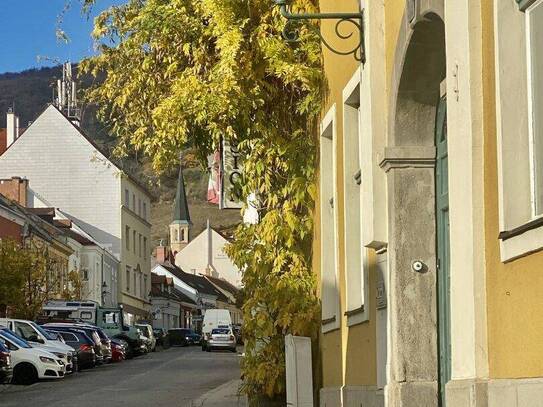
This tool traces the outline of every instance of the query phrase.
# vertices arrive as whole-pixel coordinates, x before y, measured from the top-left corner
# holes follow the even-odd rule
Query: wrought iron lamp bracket
[[[299,37],[297,30],[291,27],[292,22],[306,20],[337,20],[335,27],[335,33],[340,39],[345,40],[349,39],[353,36],[354,32],[346,34],[341,31],[341,28],[344,23],[350,23],[359,34],[359,39],[355,47],[343,51],[336,49],[329,44],[318,29],[315,30],[324,45],[332,52],[339,55],[353,55],[356,60],[365,63],[366,58],[365,54],[364,37],[364,15],[363,10],[355,13],[292,13],[289,4],[291,0],[274,0],[274,2],[280,9],[281,15],[288,20],[282,34],[284,39],[289,42],[296,42]]]

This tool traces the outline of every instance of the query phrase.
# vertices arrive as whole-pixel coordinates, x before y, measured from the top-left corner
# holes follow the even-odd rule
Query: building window
[[[543,0],[539,0],[526,10],[527,29],[528,81],[529,108],[531,160],[532,206],[534,216],[538,216],[543,215],[543,50],[541,46],[541,40],[543,37]]]
[[[134,295],[137,295],[137,277],[135,272],[133,275],[133,281]]]
[[[134,230],[132,234],[133,242],[133,251],[135,255],[136,253],[136,231]]]
[[[130,199],[129,190],[127,189],[125,189],[125,201],[124,199],[125,205],[128,209],[130,205]]]
[[[138,199],[138,216],[142,217],[141,210],[142,212],[142,204],[141,199]]]
[[[148,293],[147,284],[147,276],[144,276],[144,289],[143,298],[146,299],[148,298],[148,294],[150,293]]]
[[[336,127],[335,120],[336,110],[334,106],[326,115],[321,125],[320,150],[320,185],[321,243],[321,269],[322,319],[321,323],[323,333],[339,328],[340,319],[339,310],[338,273],[337,260],[338,256],[337,249],[337,213],[335,206],[337,201],[336,190],[336,172],[335,145]]]
[[[136,197],[134,193],[132,196],[132,210],[135,214],[136,210]]]
[[[182,242],[186,241],[185,240],[185,231],[186,230],[182,229],[180,231],[180,239],[178,239]]]
[[[130,277],[131,271],[130,266],[126,266],[126,291],[129,292],[130,292]]]
[[[143,235],[139,234],[138,239],[138,252],[140,258],[142,255],[142,236]]]
[[[129,250],[130,250],[130,228],[129,226],[125,226],[125,233],[126,249]]]
[[[360,138],[361,134],[360,109],[360,73],[358,70],[343,92],[343,165],[344,175],[343,179],[344,199],[344,233],[346,306],[347,324],[351,326],[366,321],[368,313],[365,307],[366,265],[364,260],[366,251],[362,243],[361,232],[362,228],[361,209],[361,185],[363,181],[360,154]]]
[[[147,219],[147,207],[146,202],[143,202],[143,217],[146,221]]]
[[[543,81],[542,77],[543,61],[543,51],[540,44],[543,33],[543,0],[518,1],[522,11],[518,7],[516,2],[496,1],[494,37],[496,54],[495,62],[496,82],[496,114],[498,145],[499,228],[500,254],[503,263],[543,249],[543,146]]]
[[[147,257],[147,239],[145,236],[143,239],[143,256],[145,260]]]
[[[83,269],[82,272],[82,280],[84,281],[88,281],[89,277],[88,275],[88,271],[87,269]]]

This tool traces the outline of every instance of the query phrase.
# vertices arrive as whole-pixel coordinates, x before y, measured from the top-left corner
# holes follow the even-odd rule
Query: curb
[[[190,402],[190,404],[186,407],[245,407],[248,405],[246,396],[240,395],[238,391],[241,384],[241,380],[237,379],[225,383],[209,391],[198,398]]]

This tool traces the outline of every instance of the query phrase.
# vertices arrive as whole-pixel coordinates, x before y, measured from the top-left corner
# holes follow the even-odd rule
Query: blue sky
[[[90,35],[93,23],[93,19],[99,12],[112,5],[125,3],[127,0],[98,0],[89,19],[82,15],[79,0],[72,0],[72,6],[65,16],[62,28],[70,38],[70,43],[59,43],[56,38],[55,33],[57,17],[63,9],[66,0],[0,0],[1,6],[2,21],[0,25],[0,73],[9,72],[17,72],[31,68],[55,65],[54,63],[46,61],[38,61],[38,56],[42,56],[59,59],[61,62],[69,60],[76,62],[85,57],[93,54],[93,45]]]

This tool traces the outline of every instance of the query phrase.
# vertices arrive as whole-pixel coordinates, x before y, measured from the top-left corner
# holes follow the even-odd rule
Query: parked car
[[[100,338],[101,344],[101,351],[103,358],[104,363],[110,363],[112,360],[112,353],[111,340],[101,328],[90,326],[92,329],[96,328],[95,330],[98,334]]]
[[[141,332],[146,339],[146,343],[147,345],[148,351],[155,351],[156,343],[156,339],[154,335],[152,326],[149,324],[135,324],[135,327],[140,328]]]
[[[100,336],[97,331],[97,327],[91,326],[87,324],[79,323],[48,323],[43,325],[44,328],[47,329],[57,328],[57,330],[64,328],[64,330],[78,329],[84,331],[87,335],[94,343],[93,347],[96,355],[96,364],[101,364],[105,363],[103,350],[104,348]]]
[[[13,369],[11,359],[10,352],[6,345],[2,342],[0,342],[0,384],[10,383],[12,379],[13,373]]]
[[[184,336],[187,345],[200,345],[201,341],[201,336],[195,332],[191,329],[187,328],[177,328],[182,336]]]
[[[168,332],[165,329],[161,328],[154,328],[153,331],[154,335],[156,339],[156,346],[160,346],[163,348],[168,348],[170,345]]]
[[[235,337],[236,335],[237,344],[242,345],[243,345],[243,335],[241,325],[233,325],[233,330]]]
[[[77,363],[77,360],[73,360],[76,356],[75,350],[70,346],[49,335],[46,330],[34,322],[32,321],[20,319],[0,318],[0,324],[6,327],[28,342],[32,346],[52,353],[63,360],[63,361],[66,366],[66,372],[70,373],[74,371],[74,362]]]
[[[185,329],[181,328],[173,328],[168,330],[168,334],[169,340],[171,346],[188,346],[188,342],[185,333]]]
[[[111,341],[112,355],[112,362],[118,362],[122,361],[126,359],[126,350],[128,346],[128,345],[125,341],[118,339],[112,339]]]
[[[235,352],[237,351],[236,346],[236,338],[231,327],[225,327],[223,328],[216,328],[212,330],[208,338],[206,345],[206,351],[210,351],[216,349],[226,349]]]
[[[76,350],[78,365],[78,369],[86,369],[95,367],[96,363],[96,354],[94,350],[95,343],[84,331],[76,329],[64,329],[56,330],[59,328],[53,327],[48,329],[54,333],[61,336],[65,342]]]
[[[63,361],[55,355],[41,349],[32,347],[29,343],[7,328],[3,327],[0,330],[0,339],[9,350],[13,368],[13,377],[12,382],[16,384],[31,384],[41,379],[59,379],[65,377],[65,366]]]

